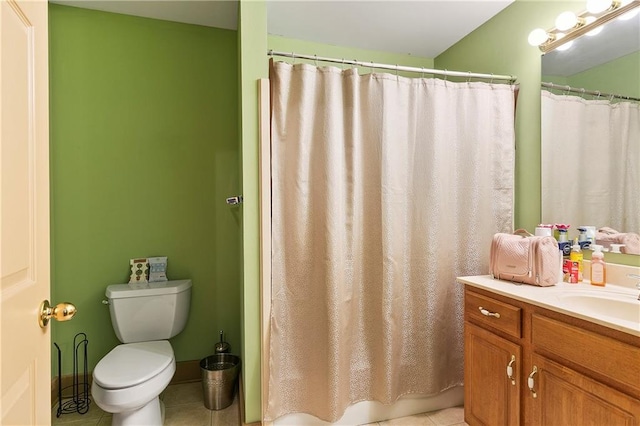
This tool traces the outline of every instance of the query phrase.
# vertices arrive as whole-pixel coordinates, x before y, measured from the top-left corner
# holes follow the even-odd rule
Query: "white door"
[[[46,0],[0,0],[0,280],[0,425],[18,425],[51,424],[50,331],[46,328],[40,328],[38,321],[39,304],[48,297],[50,287],[49,220],[48,87],[48,20]]]

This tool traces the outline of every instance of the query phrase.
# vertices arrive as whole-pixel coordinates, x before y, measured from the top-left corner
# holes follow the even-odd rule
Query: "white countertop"
[[[487,276],[477,276],[457,277],[458,282],[541,307],[564,314],[628,333],[633,335],[640,336],[640,301],[638,301],[639,290],[608,284],[604,287],[593,286],[587,281],[578,284],[560,283],[554,286],[546,287],[541,287],[524,284],[520,285],[507,281],[497,280]]]

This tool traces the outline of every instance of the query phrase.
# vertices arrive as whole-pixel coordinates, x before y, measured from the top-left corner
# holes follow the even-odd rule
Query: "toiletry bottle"
[[[553,225],[549,224],[539,224],[535,229],[535,236],[552,236],[553,234]]]
[[[587,234],[587,228],[585,227],[578,227],[579,234],[578,239],[579,244],[582,250],[585,250],[590,248],[591,243],[588,239]]]
[[[593,245],[594,252],[593,253],[591,259],[590,276],[592,285],[601,286],[605,286],[606,282],[606,264],[604,260],[604,255],[602,252],[602,245]]]
[[[577,236],[571,249],[570,256],[570,261],[578,263],[578,282],[583,282],[583,254],[580,247]]]
[[[571,245],[567,238],[568,230],[564,228],[559,228],[558,231],[558,237],[557,242],[558,240],[559,249],[563,254],[563,256],[568,256],[570,255]]]

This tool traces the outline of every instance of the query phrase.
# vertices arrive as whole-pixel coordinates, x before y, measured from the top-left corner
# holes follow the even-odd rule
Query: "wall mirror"
[[[597,28],[598,35],[585,34],[547,53],[542,56],[542,223],[567,223],[571,225],[571,237],[577,236],[577,227],[586,225],[598,228],[607,227],[619,233],[640,234],[640,14],[627,14],[605,23]],[[623,253],[640,254],[640,248],[632,248],[622,249]],[[631,12],[640,12],[640,2]]]

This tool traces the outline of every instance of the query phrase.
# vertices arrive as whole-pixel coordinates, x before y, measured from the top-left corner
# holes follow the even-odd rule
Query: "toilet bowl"
[[[132,415],[136,414],[136,424],[162,424],[161,410],[155,409],[159,395],[168,385],[175,371],[175,360],[172,347],[168,341],[149,342],[125,344],[117,346],[98,363],[93,373],[92,396],[97,405],[103,410],[114,414],[112,425],[128,424],[125,420],[133,421]]]
[[[185,326],[190,300],[191,280],[149,284],[145,289],[134,289],[127,285],[108,286],[106,293],[108,300],[112,322],[117,336],[123,343],[117,346],[99,361],[93,372],[92,396],[95,403],[105,412],[113,413],[112,424],[117,426],[138,425],[163,425],[164,411],[159,395],[169,384],[175,372],[176,366],[173,348],[167,339],[179,333]]]

